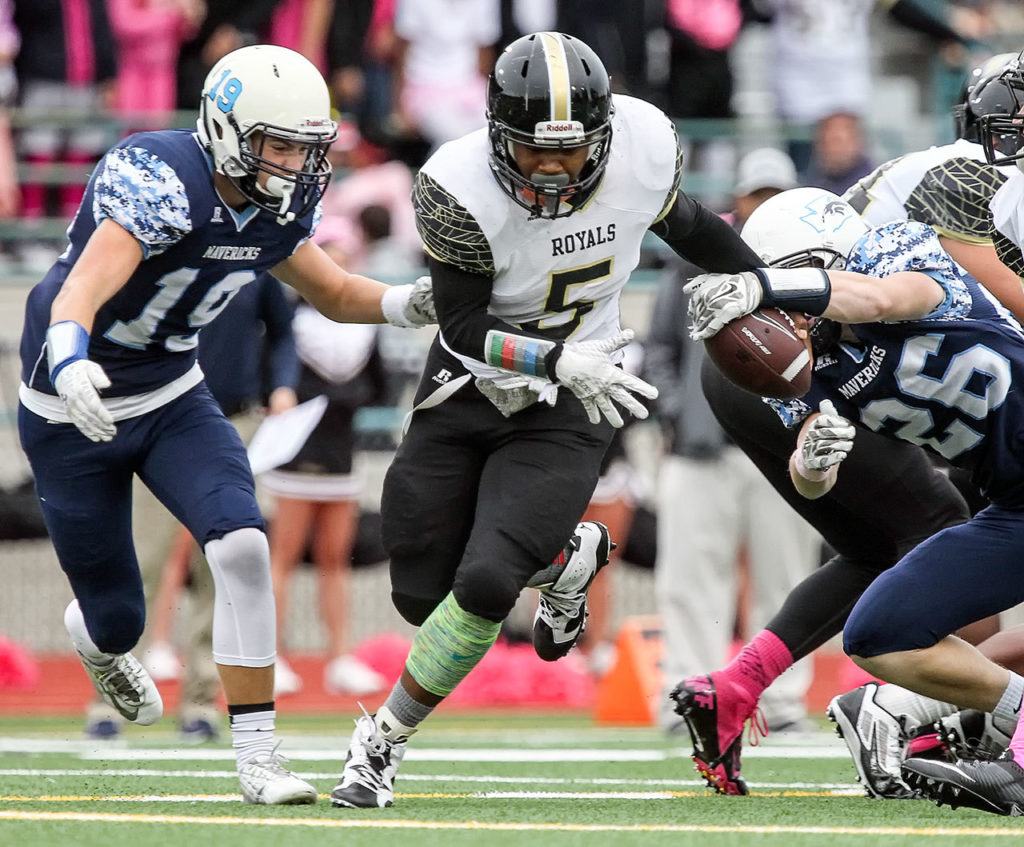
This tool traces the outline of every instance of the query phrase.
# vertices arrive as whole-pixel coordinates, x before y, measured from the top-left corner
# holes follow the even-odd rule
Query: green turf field
[[[673,845],[705,843],[718,847],[832,845],[917,845],[1020,844],[1024,838],[1024,823],[972,811],[941,809],[923,801],[875,802],[860,796],[842,744],[828,733],[771,738],[747,756],[745,768],[754,796],[735,799],[710,795],[695,778],[681,741],[668,742],[655,731],[594,727],[578,717],[489,715],[478,717],[441,715],[415,737],[399,777],[396,806],[378,811],[334,810],[325,799],[338,773],[351,719],[283,719],[279,733],[295,770],[318,786],[324,795],[317,806],[274,808],[246,806],[239,801],[228,744],[178,748],[169,720],[156,730],[132,729],[125,740],[102,746],[81,740],[79,721],[0,719],[0,845],[82,847],[134,843],[155,847],[193,843],[221,847],[308,847],[312,844],[455,846],[468,845]]]

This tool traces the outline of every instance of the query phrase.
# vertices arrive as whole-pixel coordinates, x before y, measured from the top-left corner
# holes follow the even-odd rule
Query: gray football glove
[[[683,291],[690,296],[688,310],[690,321],[690,337],[696,341],[705,340],[713,336],[731,321],[755,311],[761,303],[763,291],[759,278],[752,271],[733,274],[711,273],[697,276],[684,286]]]

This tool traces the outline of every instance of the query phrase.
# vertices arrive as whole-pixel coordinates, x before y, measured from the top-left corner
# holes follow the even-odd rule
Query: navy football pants
[[[121,653],[131,650],[142,635],[145,619],[145,602],[132,536],[131,509],[132,476],[137,473],[150,490],[189,530],[201,546],[239,528],[264,526],[256,500],[253,479],[241,439],[202,383],[156,411],[118,422],[116,437],[109,443],[92,443],[71,424],[52,424],[19,405],[19,429],[22,445],[30,461],[43,513],[55,550],[83,612],[89,634],[102,652]],[[135,532],[146,533],[147,527],[135,527]]]
[[[926,648],[966,625],[1024,602],[1024,511],[991,505],[966,523],[945,529],[913,549],[893,568],[881,574],[865,591],[850,614],[844,632],[844,649],[849,654],[867,658],[892,652]]]

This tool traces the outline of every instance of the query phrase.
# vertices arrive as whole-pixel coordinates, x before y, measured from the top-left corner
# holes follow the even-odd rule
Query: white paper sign
[[[247,452],[253,475],[259,475],[287,463],[295,457],[321,420],[328,405],[327,397],[321,395],[284,412],[265,418],[250,442]]]

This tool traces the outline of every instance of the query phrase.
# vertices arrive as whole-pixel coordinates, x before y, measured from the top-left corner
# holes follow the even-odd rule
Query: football
[[[809,340],[799,338],[791,315],[777,308],[763,308],[731,322],[704,343],[709,356],[722,373],[739,387],[762,396],[780,399],[799,398],[809,390],[812,376],[812,360]]]

